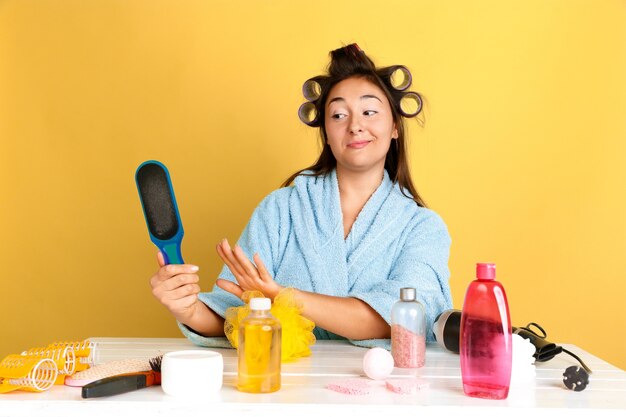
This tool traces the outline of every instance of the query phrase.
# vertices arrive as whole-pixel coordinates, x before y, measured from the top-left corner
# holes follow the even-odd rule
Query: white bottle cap
[[[416,289],[414,288],[401,288],[400,293],[400,297],[401,301],[415,301],[416,299]]]
[[[271,300],[268,298],[252,298],[249,303],[251,311],[252,310],[270,310],[271,306]]]

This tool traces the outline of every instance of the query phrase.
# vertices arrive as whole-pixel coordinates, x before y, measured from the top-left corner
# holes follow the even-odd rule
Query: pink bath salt
[[[391,332],[392,354],[395,366],[399,368],[418,368],[424,366],[426,346],[425,337],[414,333],[402,326],[395,324],[391,326]]]
[[[429,387],[429,383],[419,378],[395,378],[393,379],[387,379],[385,382],[387,389],[393,392],[400,394],[413,394],[418,392],[419,390],[424,389]]]
[[[350,379],[345,379],[332,382],[327,384],[327,389],[329,389],[340,393],[352,395],[365,395],[370,393],[370,386],[366,380],[355,378]]]

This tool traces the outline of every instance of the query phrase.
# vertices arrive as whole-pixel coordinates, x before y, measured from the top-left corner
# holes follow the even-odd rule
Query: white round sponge
[[[363,369],[366,376],[372,379],[377,380],[385,379],[392,373],[394,366],[394,361],[390,352],[382,348],[376,348],[369,349],[363,357]]]

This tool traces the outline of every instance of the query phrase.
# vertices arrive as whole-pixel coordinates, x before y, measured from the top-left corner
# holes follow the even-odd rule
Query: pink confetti
[[[387,379],[385,382],[387,389],[395,393],[402,394],[413,394],[418,392],[419,390],[424,389],[429,387],[429,383],[419,378],[395,378],[393,379]]]
[[[351,395],[365,395],[370,393],[370,385],[366,380],[362,379],[353,378],[349,379],[340,380],[332,382],[327,385],[327,389],[329,389],[341,393]]]

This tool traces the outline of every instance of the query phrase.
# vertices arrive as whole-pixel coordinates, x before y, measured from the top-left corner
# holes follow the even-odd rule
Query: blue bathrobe
[[[333,296],[357,298],[367,303],[389,323],[393,304],[398,300],[401,288],[412,287],[417,288],[417,298],[425,307],[427,323],[427,340],[433,340],[432,323],[440,312],[451,307],[448,261],[451,241],[445,224],[434,211],[421,207],[401,193],[399,185],[393,183],[385,170],[383,181],[362,209],[345,239],[336,170],[323,177],[299,176],[295,179],[294,186],[278,189],[266,197],[255,210],[238,243],[251,260],[253,253],[258,253],[277,283],[283,286]],[[228,307],[243,305],[239,298],[215,286],[211,292],[199,294],[199,299],[223,317]],[[185,326],[180,324],[181,331],[193,342],[199,345],[216,347],[227,346],[225,339],[204,337],[195,333]],[[389,349],[389,339],[350,341],[364,347],[380,346]],[[318,339],[343,339],[317,326],[313,332]],[[228,267],[224,267],[219,277],[237,282]]]

